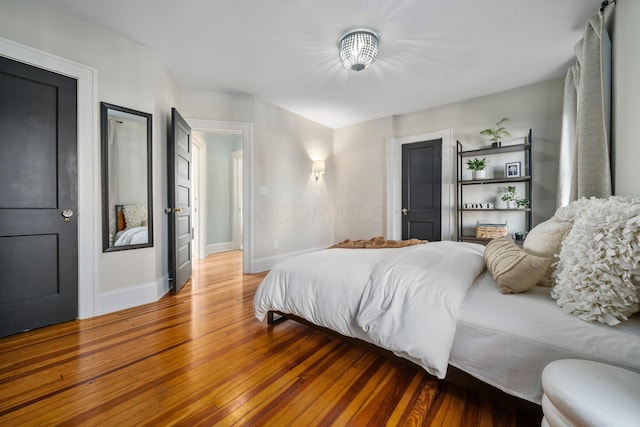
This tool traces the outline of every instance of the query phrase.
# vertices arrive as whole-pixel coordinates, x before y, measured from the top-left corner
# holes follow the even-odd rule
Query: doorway
[[[77,150],[78,196],[78,212],[83,214],[76,217],[78,230],[78,266],[77,270],[78,278],[78,318],[82,319],[94,316],[95,312],[94,296],[95,292],[95,266],[96,258],[94,240],[94,218],[98,213],[95,208],[95,199],[96,195],[93,185],[84,185],[95,181],[100,170],[94,154],[99,147],[97,124],[96,119],[98,105],[95,100],[96,70],[85,65],[70,61],[65,58],[8,40],[0,37],[0,55],[50,71],[75,78],[77,83],[77,128],[78,140],[91,143],[78,144]]]
[[[241,249],[243,245],[240,240],[242,236],[242,219],[238,218],[242,204],[242,178],[237,175],[242,172],[242,141],[241,136],[233,133],[197,132],[202,154],[196,163],[200,163],[200,173],[193,172],[199,179],[194,189],[193,196],[194,200],[199,199],[198,219],[194,223],[200,224],[200,232],[195,234],[201,236],[200,248],[198,258],[203,258],[211,254]],[[204,189],[196,194],[195,189],[201,185]]]
[[[441,241],[441,193],[442,189],[441,176],[442,163],[441,158],[442,139],[402,144],[402,239],[406,240],[414,238],[422,240],[435,241]]]
[[[0,117],[4,118],[0,133],[0,177],[5,185],[0,188],[0,270],[4,272],[0,277],[0,337],[78,318],[78,233],[76,216],[78,211],[77,174],[77,81],[72,78],[6,58],[0,56]]]
[[[387,139],[387,178],[386,211],[386,237],[390,239],[402,239],[402,145],[425,141],[442,139],[441,202],[441,240],[451,240],[455,234],[452,228],[455,218],[455,196],[453,180],[454,160],[455,153],[451,128],[400,138],[391,137]]]
[[[249,123],[187,119],[191,127],[198,135],[199,141],[205,141],[208,134],[233,136],[238,142],[229,153],[228,167],[229,187],[228,230],[230,239],[219,242],[219,246],[211,246],[207,244],[208,236],[212,219],[210,213],[212,186],[221,182],[211,182],[211,175],[207,181],[207,171],[212,167],[206,163],[205,158],[216,156],[211,156],[209,144],[205,142],[199,151],[200,159],[200,172],[196,178],[198,182],[200,206],[197,220],[200,225],[200,230],[196,230],[201,240],[200,244],[199,257],[203,258],[209,251],[219,249],[224,250],[241,249],[243,253],[243,270],[245,274],[255,273],[255,269],[252,244],[253,238],[252,208],[250,200],[252,176],[251,171],[253,135],[253,125]]]

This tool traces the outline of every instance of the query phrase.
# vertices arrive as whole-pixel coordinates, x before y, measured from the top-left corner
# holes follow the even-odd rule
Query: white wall
[[[534,225],[551,217],[555,211],[555,198],[557,182],[559,145],[561,132],[563,89],[563,79],[554,79],[440,107],[397,117],[395,130],[397,138],[436,129],[453,128],[453,140],[460,140],[465,150],[490,145],[489,138],[478,135],[480,130],[491,127],[502,117],[509,117],[510,121],[506,124],[513,137],[522,137],[527,135],[529,129],[533,129],[533,161],[534,169],[533,202],[534,206],[533,219]]]
[[[613,46],[613,109],[612,132],[613,149],[612,153],[614,168],[614,193],[618,195],[640,197],[640,188],[638,174],[638,161],[640,157],[640,1],[627,1],[617,2],[614,7],[612,40]]]
[[[333,152],[335,164],[335,173],[336,187],[335,242],[347,239],[362,239],[385,235],[385,206],[386,194],[385,190],[386,172],[386,138],[393,135],[393,117],[388,117],[335,130]]]
[[[96,285],[95,315],[156,299],[167,288],[164,273],[167,267],[162,255],[166,252],[166,239],[163,235],[163,223],[160,217],[164,204],[158,196],[161,187],[162,177],[166,176],[162,153],[166,148],[166,116],[160,115],[158,108],[159,98],[172,102],[178,101],[173,80],[154,53],[145,47],[95,26],[90,25],[43,2],[35,0],[4,2],[0,5],[0,36],[13,41],[93,67],[97,70],[97,101],[102,101],[154,114],[153,156],[154,162],[154,231],[155,247],[149,248],[108,253],[102,253],[102,243],[100,238],[95,238],[94,247],[96,260],[95,269]],[[93,144],[95,156],[93,166],[93,181],[97,196],[94,201],[95,235],[101,237],[100,166],[100,144],[96,125],[93,141],[79,141],[79,144]],[[98,110],[96,105],[94,122],[99,125]],[[132,299],[124,296],[131,290]]]
[[[215,120],[221,121],[254,122],[254,97],[250,95],[238,94],[229,94],[210,91],[187,90],[183,90],[181,95],[182,103],[182,116],[188,119]]]
[[[113,205],[120,204],[146,204],[147,184],[147,180],[146,167],[140,167],[147,164],[147,147],[146,142],[147,138],[146,125],[146,121],[119,119],[120,123],[116,122],[116,131],[118,146],[116,153],[117,163],[111,177],[118,190],[119,196],[118,200],[111,200]],[[108,206],[111,211],[113,206]]]
[[[251,186],[252,199],[248,202],[253,206],[255,221],[253,245],[255,271],[270,269],[276,262],[299,252],[326,246],[333,242],[333,213],[334,209],[333,186],[334,181],[332,159],[333,133],[331,129],[249,95],[227,94],[208,91],[182,90],[182,113],[185,118],[207,120],[249,122],[254,123],[253,144],[253,182],[242,184]],[[327,172],[317,183],[311,174],[312,160],[327,159]],[[261,195],[261,188],[266,189],[267,195]]]
[[[267,268],[282,255],[329,245],[333,239],[333,211],[334,207],[333,188],[335,180],[332,151],[333,131],[329,128],[257,99],[255,103],[254,152],[254,182],[255,252],[257,270]],[[312,160],[326,160],[326,173],[316,182],[312,175]]]
[[[555,210],[555,197],[558,168],[558,147],[561,131],[563,79],[554,79],[498,93],[430,109],[364,123],[335,130],[334,153],[336,160],[336,176],[340,184],[336,188],[336,199],[339,211],[342,206],[349,206],[356,214],[336,216],[336,240],[347,238],[363,238],[385,234],[383,217],[386,210],[384,201],[385,189],[385,139],[391,136],[401,138],[449,128],[453,129],[453,139],[461,141],[466,150],[490,144],[488,139],[478,135],[480,130],[492,126],[496,121],[505,116],[509,117],[508,128],[514,137],[526,136],[529,128],[533,128],[534,160],[534,176],[533,197],[535,208],[533,220],[536,224],[550,217]]]

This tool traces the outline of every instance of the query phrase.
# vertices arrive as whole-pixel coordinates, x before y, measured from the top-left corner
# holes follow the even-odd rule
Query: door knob
[[[404,208],[403,207],[401,211],[403,215],[407,215],[408,213],[408,209]]]
[[[73,210],[69,209],[64,209],[61,213],[61,214],[64,218],[64,222],[67,223],[71,222],[71,218],[74,214]]]
[[[167,208],[165,209],[165,213],[169,214],[170,213],[179,213],[184,211],[184,208],[180,207],[178,208]]]

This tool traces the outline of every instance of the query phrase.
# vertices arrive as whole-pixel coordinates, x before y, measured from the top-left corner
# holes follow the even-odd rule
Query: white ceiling
[[[47,0],[53,5],[151,48],[162,58],[183,89],[191,89],[250,94],[327,126],[335,128],[376,118],[410,112],[497,92],[563,75],[573,59],[573,47],[581,36],[586,20],[597,12],[601,0],[223,0]],[[337,45],[339,37],[347,30],[361,27],[373,29],[381,36],[378,59],[369,69],[359,72],[344,69],[338,60]]]

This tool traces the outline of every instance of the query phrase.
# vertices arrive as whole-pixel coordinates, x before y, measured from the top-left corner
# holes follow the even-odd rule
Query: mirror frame
[[[110,252],[133,249],[153,247],[153,208],[152,161],[152,114],[147,113],[111,104],[103,102],[100,102],[100,109],[101,137],[102,173],[102,206],[103,252]],[[146,121],[147,177],[147,215],[148,243],[118,246],[111,246],[109,242],[109,198],[108,129],[108,110],[113,110],[137,116],[143,117]]]

